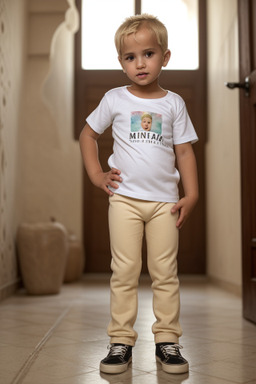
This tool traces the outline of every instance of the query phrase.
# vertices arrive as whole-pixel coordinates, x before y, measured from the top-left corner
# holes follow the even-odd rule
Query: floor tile
[[[133,362],[125,373],[118,375],[107,375],[99,372],[99,361],[107,355],[108,339],[106,329],[110,318],[109,311],[109,276],[86,275],[80,282],[63,285],[60,294],[36,297],[26,295],[25,291],[21,290],[0,304],[0,384],[108,384],[166,384],[170,383],[201,384],[256,384],[256,326],[242,318],[241,299],[210,284],[205,280],[198,283],[191,280],[181,282],[181,322],[183,329],[183,335],[180,341],[184,348],[181,353],[189,360],[190,373],[182,375],[171,375],[163,372],[160,365],[156,363],[154,340],[151,330],[152,324],[155,320],[152,308],[152,294],[149,278],[142,277],[139,292],[139,305],[138,316],[135,327],[139,335],[136,346],[133,350]]]
[[[256,378],[256,366],[252,367],[246,366],[240,361],[236,360],[237,361],[223,361],[213,362],[206,364],[199,365],[192,368],[193,372],[197,372],[205,374],[209,376],[216,377],[216,378],[228,380],[234,383],[245,383]]]

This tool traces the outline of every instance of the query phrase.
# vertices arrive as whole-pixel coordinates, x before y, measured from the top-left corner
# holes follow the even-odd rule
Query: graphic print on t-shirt
[[[164,145],[163,141],[162,132],[162,114],[153,113],[145,111],[135,111],[131,113],[131,121],[130,138],[129,136],[130,142],[139,143],[143,143],[160,144]]]

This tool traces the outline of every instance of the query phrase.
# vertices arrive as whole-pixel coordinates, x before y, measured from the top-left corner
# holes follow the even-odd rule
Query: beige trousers
[[[111,267],[113,271],[110,284],[111,290],[111,321],[108,327],[108,333],[111,343],[122,343],[134,346],[138,335],[133,327],[137,317],[138,303],[137,289],[142,265],[141,249],[144,232],[146,237],[148,269],[152,280],[153,300],[153,309],[156,320],[152,327],[155,343],[164,342],[177,342],[182,333],[179,321],[180,302],[179,293],[179,281],[177,275],[178,230],[176,226],[177,215],[171,215],[172,203],[153,202],[135,199],[116,194],[109,199],[109,223],[112,258]]]

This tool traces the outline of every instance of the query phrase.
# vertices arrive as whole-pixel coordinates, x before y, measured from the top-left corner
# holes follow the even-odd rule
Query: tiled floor
[[[137,344],[133,351],[133,362],[128,371],[119,375],[100,374],[98,368],[100,359],[106,356],[108,341],[106,330],[109,319],[109,297],[108,278],[99,278],[95,276],[86,276],[81,282],[63,286],[60,294],[52,296],[33,297],[27,296],[23,290],[0,304],[0,384],[86,384],[94,383],[155,384],[173,383],[200,384],[256,383],[256,326],[244,320],[241,316],[241,302],[240,298],[215,287],[204,281],[197,283],[185,280],[181,285],[181,295],[182,305],[181,318],[184,334],[180,341],[184,348],[182,353],[190,361],[190,373],[183,375],[171,375],[163,372],[155,362],[153,338],[151,332],[151,325],[154,320],[152,310],[150,285],[146,280],[141,283],[139,294],[139,313],[136,326],[139,336]]]

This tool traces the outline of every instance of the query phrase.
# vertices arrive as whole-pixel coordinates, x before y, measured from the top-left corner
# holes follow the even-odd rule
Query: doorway
[[[194,147],[198,165],[200,192],[200,200],[192,215],[180,233],[180,246],[178,258],[180,273],[189,274],[204,274],[206,269],[205,240],[206,236],[205,229],[205,154],[204,156],[206,137],[206,5],[204,0],[198,0],[199,30],[199,68],[192,70],[171,70],[162,72],[160,80],[161,86],[181,95],[185,101],[192,121],[195,127],[200,140]],[[86,267],[86,272],[109,272],[111,259],[109,241],[107,216],[108,210],[108,199],[104,192],[94,187],[84,172],[84,242],[87,260]],[[98,104],[106,91],[115,87],[127,84],[127,79],[121,70],[83,70],[81,64],[81,30],[76,34],[75,47],[75,124],[76,130],[74,135],[78,138],[87,116]],[[99,140],[100,161],[107,171],[107,160],[112,150],[112,140],[111,129],[108,129]],[[146,259],[146,250],[144,246],[143,257],[143,272],[147,272]],[[81,16],[81,0],[76,0],[77,6]],[[138,10],[138,1],[136,5]]]

